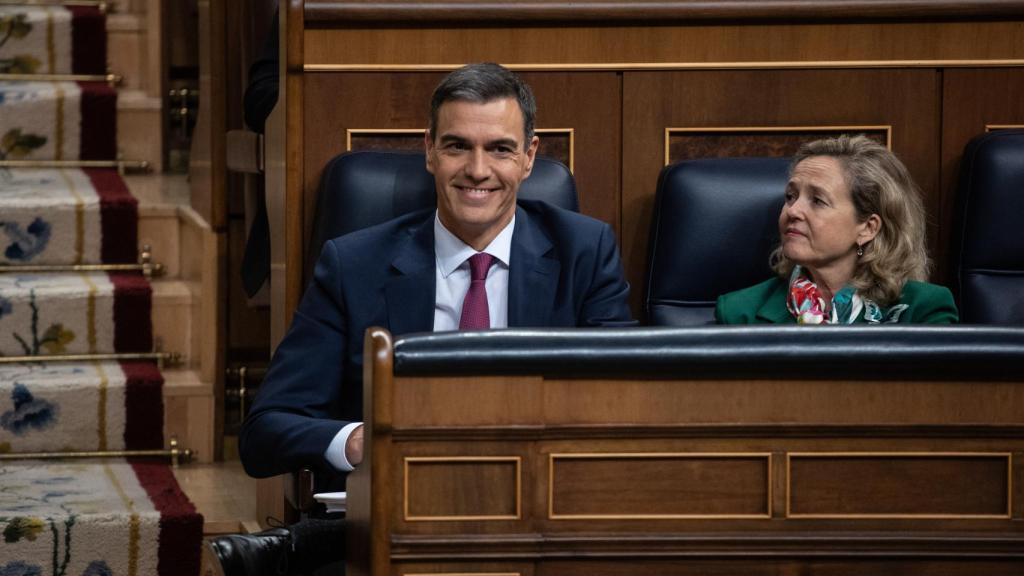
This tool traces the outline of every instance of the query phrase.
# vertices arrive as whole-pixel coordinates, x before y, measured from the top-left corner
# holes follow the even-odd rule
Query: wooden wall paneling
[[[304,219],[310,223],[315,208],[316,194],[323,168],[330,159],[348,149],[348,130],[422,130],[428,122],[430,95],[445,73],[325,73],[307,74],[304,105],[305,138],[304,169]],[[620,78],[614,73],[533,72],[521,75],[531,85],[538,103],[537,127],[543,129],[572,130],[573,152],[572,156],[582,212],[601,219],[617,227],[619,218],[618,205],[620,173]],[[413,142],[407,134],[381,135],[371,141],[360,132],[354,135],[353,144],[361,142],[364,147],[405,149]],[[567,137],[552,134],[545,146],[553,154],[565,159],[568,149]]]
[[[941,190],[942,196],[938,212],[932,216],[937,219],[941,232],[937,247],[932,251],[939,276],[946,280],[949,270],[950,227],[953,220],[953,211],[960,161],[964,148],[971,138],[983,133],[988,125],[1024,125],[1024,67],[992,69],[945,69],[943,76],[943,98],[941,166]]]
[[[938,211],[938,148],[940,101],[939,72],[927,69],[888,69],[824,70],[766,70],[625,72],[623,83],[623,208],[621,242],[629,280],[633,286],[632,303],[635,313],[641,312],[645,282],[649,228],[658,174],[664,165],[665,128],[714,128],[840,126],[891,126],[893,150],[905,161],[923,191],[926,207],[931,215]],[[936,235],[934,227],[929,232],[930,245],[934,247]],[[743,138],[743,130],[737,130],[737,138]]]
[[[711,557],[694,554],[684,558],[668,559],[634,558],[616,562],[594,559],[581,559],[545,562],[537,566],[536,576],[634,576],[642,574],[669,574],[681,576],[768,576],[812,574],[816,576],[862,576],[866,574],[883,574],[893,576],[1018,576],[1022,566],[1013,566],[1003,561],[958,558],[930,559],[880,560],[865,553],[847,553],[845,558],[831,558],[823,554],[815,558],[785,559],[766,557],[749,558],[757,554],[747,552],[745,558]]]
[[[552,22],[526,22],[510,27],[479,27],[423,25],[410,29],[404,21],[401,26],[352,27],[348,22],[318,22],[319,27],[306,30],[308,66],[347,66],[382,69],[407,66],[451,67],[485,59],[507,64],[564,67],[568,64],[593,66],[600,69],[687,63],[881,61],[964,60],[1024,59],[1024,21],[949,21],[945,22],[871,23],[790,23],[671,25],[596,23],[592,26],[567,26]]]
[[[342,3],[325,0],[309,0],[306,4],[306,18],[313,26],[337,21],[358,23],[362,25],[396,21],[423,23],[484,22],[490,24],[511,25],[538,20],[585,22],[589,21],[670,22],[719,21],[741,18],[748,22],[812,20],[867,19],[878,21],[895,21],[965,17],[982,18],[1014,17],[1024,14],[1024,4],[1018,0],[975,0],[956,2],[937,0],[823,0],[811,3],[786,0],[728,0],[695,2],[688,0],[641,3],[619,0],[600,0],[583,4],[559,0],[536,0],[520,2],[515,6],[463,0],[457,3],[461,9],[455,12],[451,8],[453,3],[428,0],[412,3],[396,0],[358,0]]]

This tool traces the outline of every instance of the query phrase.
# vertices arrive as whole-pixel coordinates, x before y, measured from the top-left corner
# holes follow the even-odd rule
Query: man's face
[[[515,212],[516,197],[520,184],[531,172],[539,140],[536,136],[529,142],[525,142],[523,116],[515,98],[506,98],[483,103],[464,101],[449,101],[440,106],[433,134],[427,132],[425,140],[427,170],[434,174],[439,218],[446,228],[468,245],[480,251],[509,223]]]

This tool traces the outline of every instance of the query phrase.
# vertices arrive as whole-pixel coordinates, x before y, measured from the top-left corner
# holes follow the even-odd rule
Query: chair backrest
[[[318,194],[316,214],[310,238],[305,277],[307,282],[324,243],[329,239],[384,222],[410,212],[436,205],[435,181],[425,167],[425,156],[423,152],[356,151],[339,155],[328,163],[323,173]],[[553,159],[537,157],[530,177],[523,182],[518,193],[520,199],[541,200],[562,208],[578,211],[578,201],[573,176],[565,165]]]
[[[967,144],[962,158],[955,206],[951,250],[951,282],[960,312],[961,322],[988,324],[1024,324],[1024,234],[1021,230],[1024,219],[1024,130],[1000,130],[978,136]]]
[[[686,161],[666,167],[660,174],[652,220],[647,289],[645,304],[649,323],[653,325],[678,326],[712,323],[716,299],[719,295],[764,281],[773,275],[768,262],[771,251],[778,243],[778,217],[784,201],[784,191],[788,178],[789,158],[718,158]]]

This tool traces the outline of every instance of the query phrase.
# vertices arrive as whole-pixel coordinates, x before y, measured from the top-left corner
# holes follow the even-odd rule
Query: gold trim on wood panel
[[[428,572],[407,572],[402,576],[522,576],[522,573],[518,572]]]
[[[997,130],[1010,129],[1024,129],[1024,124],[985,124],[985,132],[989,132]]]
[[[393,135],[423,135],[427,129],[419,128],[421,129],[346,129],[346,151],[352,151],[352,139],[353,135],[370,135],[374,134]],[[535,134],[567,134],[569,139],[569,163],[568,167],[571,173],[574,173],[574,151],[575,143],[574,128],[535,128]]]
[[[435,457],[403,457],[403,512],[404,520],[409,522],[418,521],[483,521],[516,520],[522,519],[522,459],[518,456],[439,456]],[[428,463],[504,462],[511,462],[515,464],[515,503],[516,513],[512,515],[472,515],[450,516],[412,516],[409,512],[409,463]]]
[[[772,480],[773,456],[770,452],[733,453],[659,452],[636,452],[632,453],[549,453],[547,498],[548,504],[548,519],[553,520],[668,520],[679,519],[692,520],[715,519],[768,519],[772,518],[773,490]],[[766,475],[766,514],[578,514],[554,514],[554,460],[559,459],[612,459],[612,458],[635,459],[645,458],[654,459],[678,458],[683,459],[709,458],[728,459],[732,458],[739,459],[764,458],[767,464]]]
[[[871,131],[886,131],[886,147],[892,151],[893,133],[892,125],[812,125],[810,126],[722,126],[700,127],[665,127],[664,132],[664,165],[668,166],[670,162],[670,142],[672,134],[681,133],[733,133],[756,132],[763,133],[802,132]]]
[[[584,63],[502,63],[505,67],[515,71],[678,71],[701,70],[752,70],[775,69],[857,69],[902,68],[1017,67],[1024,66],[1024,59],[994,59],[934,60],[922,59],[918,60],[862,60],[840,61],[760,61],[738,62],[658,62]],[[404,71],[427,72],[447,72],[460,68],[465,64],[307,64],[302,67],[306,73],[338,72],[395,72]]]
[[[1009,452],[839,452],[793,452],[786,454],[785,477],[786,504],[784,517],[794,519],[966,519],[1012,519],[1013,479],[1013,455]],[[966,514],[793,514],[791,510],[791,461],[793,457],[802,458],[867,458],[888,457],[911,458],[941,458],[945,457],[970,458],[986,458],[1005,457],[1007,461],[1007,490],[1006,495],[1007,511],[1006,515]]]

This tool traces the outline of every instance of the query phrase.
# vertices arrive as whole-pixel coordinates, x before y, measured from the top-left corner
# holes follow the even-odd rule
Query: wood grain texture
[[[1024,21],[967,21],[955,22],[870,24],[864,23],[725,25],[617,26],[471,27],[426,26],[409,28],[345,27],[306,30],[306,64],[377,66],[400,65],[441,65],[455,67],[467,62],[493,61],[508,65],[549,65],[566,68],[576,65],[608,65],[626,67],[635,64],[671,66],[678,63],[815,62],[827,67],[829,62],[866,61],[987,60],[1024,58]]]
[[[473,520],[479,521],[519,519],[521,512],[521,498],[519,464],[517,459],[504,457],[483,458],[465,457],[455,458],[437,457],[405,458],[405,503],[404,516],[406,521],[436,521]],[[451,494],[452,498],[438,498],[440,494]]]
[[[841,454],[829,455],[799,454],[790,456],[787,517],[843,517],[860,518],[885,516],[896,517],[968,518],[973,517],[1009,517],[1011,500],[1009,479],[1010,459],[1008,454],[965,454],[905,455],[891,452],[875,454]]]
[[[567,2],[563,0],[534,0],[512,3],[463,0],[412,2],[401,0],[312,1],[306,2],[306,18],[313,26],[348,25],[352,22],[363,24],[397,22],[483,22],[491,24],[515,24],[557,21],[590,22],[634,22],[638,21],[683,22],[714,20],[771,21],[851,19],[908,20],[962,17],[985,18],[1012,17],[1024,14],[1024,2],[997,0],[979,0],[960,2],[945,0],[849,0],[845,1],[813,0],[692,0],[624,2],[620,0],[591,0],[587,2]]]
[[[604,454],[591,452],[582,454],[552,454],[550,462],[551,474],[549,519],[653,520],[675,518],[743,518],[760,517],[767,519],[771,516],[770,473],[770,458],[766,455],[661,453],[647,454]],[[714,486],[715,497],[709,497],[707,491],[708,486]]]

